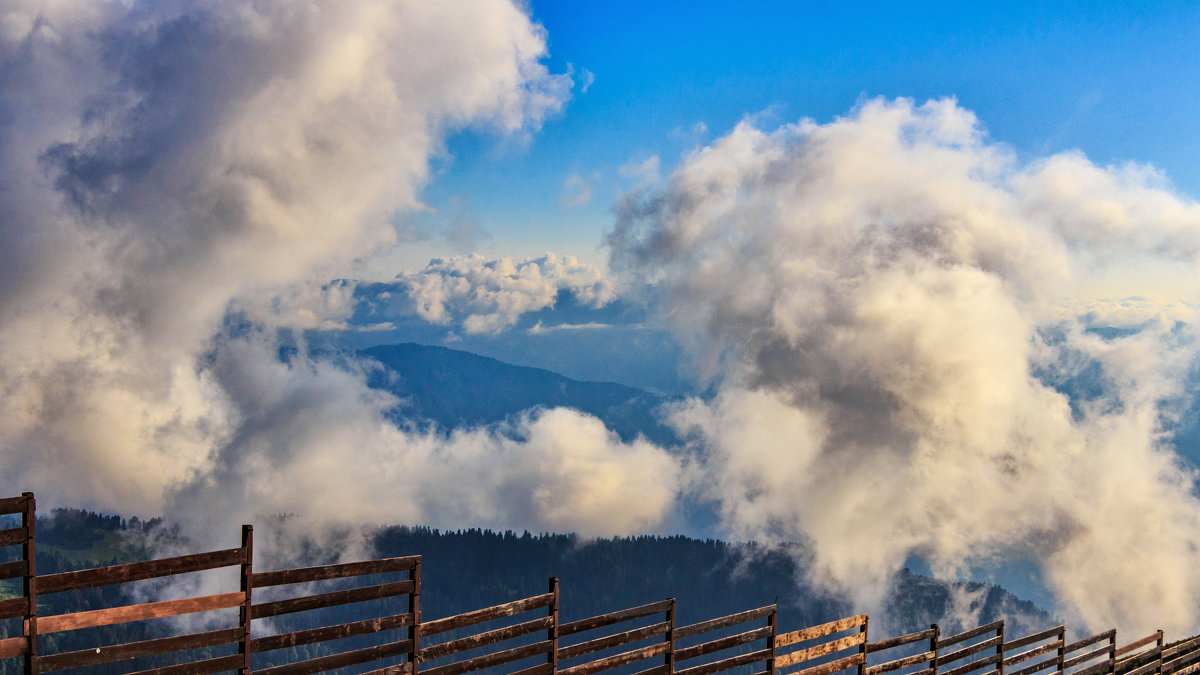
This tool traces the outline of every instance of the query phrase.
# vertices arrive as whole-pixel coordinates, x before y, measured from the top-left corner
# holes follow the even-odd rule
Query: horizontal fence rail
[[[1200,675],[1200,636],[1168,645],[1161,630],[1119,646],[1115,629],[1068,643],[1064,625],[1013,638],[1001,620],[946,636],[936,624],[922,631],[870,641],[865,613],[785,632],[777,631],[778,607],[770,605],[677,627],[674,598],[561,623],[559,581],[551,577],[546,593],[426,621],[420,612],[421,556],[409,556],[260,572],[253,570],[253,528],[243,525],[241,547],[40,576],[35,569],[35,497],[29,493],[0,500],[0,584],[11,588],[20,583],[21,596],[0,600],[0,621],[20,622],[20,634],[0,639],[0,664],[22,663],[25,675],[102,665],[137,675],[203,675],[226,672],[242,675],[306,675],[334,670],[372,675],[463,675],[481,670],[508,675],[590,675],[618,669],[638,675],[709,675],[734,670],[747,675],[962,675],[988,673],[999,675]],[[46,602],[73,594],[91,594],[87,610],[48,612]],[[171,588],[206,588],[206,593],[162,596],[153,591],[127,592],[140,584],[167,582]],[[173,582],[221,572],[232,580],[225,588]],[[116,626],[140,626],[142,638],[117,642],[101,639]],[[60,648],[57,639],[38,641],[38,636],[80,635],[87,647]],[[329,620],[332,609],[338,608],[342,619]]]

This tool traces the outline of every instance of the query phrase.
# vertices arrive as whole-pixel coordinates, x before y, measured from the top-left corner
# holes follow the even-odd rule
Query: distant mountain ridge
[[[449,348],[411,343],[370,347],[357,353],[382,367],[369,370],[367,382],[370,387],[391,393],[400,399],[400,404],[391,412],[392,421],[405,428],[420,426],[421,421],[432,422],[444,430],[506,422],[522,412],[535,408],[568,407],[597,417],[627,442],[641,435],[658,444],[673,444],[677,439],[656,413],[671,397],[615,383],[577,381],[548,370],[510,364],[488,357]]]

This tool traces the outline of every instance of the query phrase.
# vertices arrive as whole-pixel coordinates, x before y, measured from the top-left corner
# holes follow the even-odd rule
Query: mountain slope
[[[655,411],[670,399],[661,395],[614,383],[577,381],[547,370],[513,365],[467,352],[440,347],[406,343],[394,345],[381,345],[362,350],[358,354],[382,366],[369,371],[368,386],[390,392],[402,401],[392,413],[393,422],[405,427],[419,426],[419,420],[431,421],[443,429],[484,425],[503,421],[532,408],[568,407],[596,416],[628,442],[640,434],[657,443],[666,444],[675,441],[672,432],[659,421]]]

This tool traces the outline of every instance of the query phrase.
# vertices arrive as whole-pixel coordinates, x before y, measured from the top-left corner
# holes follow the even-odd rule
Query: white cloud
[[[435,433],[405,433],[382,421],[383,411],[395,402],[387,393],[365,389],[359,376],[328,365],[299,358],[286,365],[270,358],[274,345],[263,340],[228,343],[214,374],[224,389],[241,397],[236,406],[248,412],[235,438],[225,445],[205,480],[189,481],[171,494],[169,515],[200,530],[207,523],[226,523],[284,513],[306,516],[308,525],[335,525],[343,523],[418,523],[441,527],[526,528],[535,531],[575,531],[586,537],[653,530],[673,507],[680,473],[673,457],[641,439],[626,444],[595,418],[566,408],[532,412],[508,427],[456,430],[447,437]]]
[[[436,324],[460,326],[465,332],[475,334],[499,332],[515,325],[521,315],[554,306],[560,290],[569,290],[581,302],[592,307],[602,307],[615,298],[614,286],[595,267],[578,261],[575,257],[548,253],[543,257],[516,262],[507,257],[488,259],[480,255],[433,259],[423,271],[398,275],[392,284],[395,288],[388,307],[388,314],[413,315]]]
[[[1192,634],[1200,625],[1200,500],[1162,430],[1186,394],[1183,380],[1198,356],[1195,328],[1151,323],[1136,335],[1107,341],[1072,322],[1056,327],[1057,340],[1042,339],[1047,321],[1056,321],[1078,274],[1093,274],[1132,251],[1153,261],[1195,260],[1200,206],[1169,191],[1157,173],[1139,167],[1098,168],[1076,153],[1020,165],[1009,148],[989,141],[972,114],[948,99],[916,105],[904,100],[867,100],[846,116],[824,125],[806,120],[768,132],[744,122],[727,135],[690,154],[661,189],[627,199],[612,238],[614,270],[652,287],[702,376],[717,382],[719,396],[679,407],[672,418],[700,452],[691,486],[717,503],[730,537],[812,541],[819,580],[854,592],[863,607],[875,605],[909,554],[921,555],[944,577],[958,576],[970,565],[1028,556],[1038,561],[1065,614],[1091,628],[1117,627],[1139,634],[1160,627]],[[1083,403],[1076,419],[1066,398],[1030,373],[1067,373],[1084,364],[1096,364],[1106,385],[1100,398]]]
[[[614,440],[596,420],[563,410],[534,415],[507,433],[471,430],[450,438],[401,434],[382,415],[388,401],[366,387],[364,377],[297,357],[281,365],[272,327],[325,328],[342,325],[352,308],[352,286],[329,282],[356,261],[396,245],[396,215],[420,208],[416,198],[449,131],[471,124],[520,135],[562,108],[572,83],[544,67],[545,35],[513,2],[480,0],[440,4],[367,0],[363,2],[40,2],[17,0],[0,9],[0,160],[0,371],[0,491],[36,490],[46,505],[67,504],[142,514],[162,513],[227,524],[286,511],[314,518],[437,519],[437,506],[457,503],[481,524],[609,532],[651,526],[670,500],[671,484],[645,485],[644,475],[670,473],[669,463],[657,448]],[[494,330],[564,286],[597,303],[612,293],[594,271],[568,258],[549,256],[523,266],[496,264],[454,276],[477,261],[442,261],[443,268],[415,278],[422,312],[451,317],[461,304],[467,330]],[[479,294],[455,296],[458,282],[482,281]],[[467,468],[492,482],[450,484]],[[646,500],[633,500],[621,485],[635,486]],[[489,472],[501,456],[514,468]],[[268,325],[260,330],[244,324],[245,316]]]

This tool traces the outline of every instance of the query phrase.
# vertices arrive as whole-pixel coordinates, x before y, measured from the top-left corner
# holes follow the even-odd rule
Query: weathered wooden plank
[[[194,662],[139,671],[129,675],[206,675],[226,671],[237,670],[243,655],[235,654],[228,656],[220,657]]]
[[[540,595],[431,621],[423,623],[419,628],[420,635],[423,637],[500,618],[514,615],[542,607],[547,607],[554,601],[554,594],[547,593]]]
[[[518,671],[511,675],[552,675],[555,671],[555,666],[551,663],[543,663]]]
[[[989,633],[998,632],[1004,623],[1002,619],[949,637],[939,639],[937,643],[937,648],[940,649]]]
[[[23,617],[27,612],[28,603],[27,598],[20,597],[4,600],[0,600],[0,619],[4,619],[16,617]]]
[[[663,664],[639,671],[638,671],[632,675],[670,675],[671,669],[669,665]]]
[[[860,632],[846,637],[794,651],[786,655],[790,664],[807,661],[834,653],[852,647],[864,644],[865,640],[865,633]]]
[[[238,548],[169,558],[40,576],[36,578],[36,588],[39,595],[127,582],[200,571],[241,564],[245,557],[244,549]]]
[[[1161,632],[1157,632],[1132,642],[1116,649],[1114,655],[1119,658],[1149,644],[1156,644],[1161,637]]]
[[[28,642],[26,638],[22,636],[0,639],[0,659],[9,658],[25,655],[28,650]]]
[[[0,564],[0,580],[26,576],[28,569],[28,562],[24,559]]]
[[[28,531],[23,527],[18,527],[2,530],[0,530],[0,546],[7,546],[21,544],[25,542],[28,538]]]
[[[1005,658],[1003,664],[1005,668],[1018,664],[1044,654],[1057,651],[1059,647],[1058,641],[1040,646],[1009,657]]]
[[[973,655],[989,649],[993,649],[1000,645],[1002,640],[1001,636],[997,636],[981,642],[946,654],[941,654],[937,657],[936,664],[938,667]]]
[[[1193,675],[1198,672],[1200,672],[1200,663],[1196,663],[1185,667],[1182,669],[1174,672],[1172,675]]]
[[[1163,669],[1164,674],[1174,673],[1184,667],[1193,663],[1200,662],[1200,650],[1185,653],[1170,660],[1164,660]]]
[[[611,635],[576,644],[558,648],[557,656],[561,660],[569,659],[621,645],[627,644],[651,637],[665,634],[670,628],[668,621]]]
[[[703,664],[676,671],[676,675],[706,675],[769,660],[771,653],[771,649],[764,649],[749,653],[735,656],[710,663]]]
[[[431,661],[448,655],[526,635],[543,630],[548,630],[553,624],[553,617],[544,617],[522,623],[504,627],[478,634],[433,645],[421,647],[418,656],[419,661]]]
[[[1046,669],[1057,668],[1058,663],[1056,658],[1047,660],[1013,671],[1009,671],[1004,675],[1031,675]]]
[[[385,584],[335,591],[313,595],[255,604],[251,608],[251,618],[258,619],[316,609],[367,601],[411,593],[414,587],[413,581],[406,580]]]
[[[131,659],[140,657],[216,646],[236,642],[241,638],[241,628],[225,629],[181,636],[169,637],[43,656],[37,658],[38,671],[45,672]]]
[[[242,592],[235,592],[176,600],[155,602],[65,614],[38,617],[38,632],[41,634],[172,616],[235,607],[239,605],[245,597]]]
[[[775,610],[775,606],[771,605],[708,620],[685,626],[676,628],[673,634],[677,640],[686,638],[734,625],[767,617]]]
[[[935,653],[931,651],[905,657],[865,668],[867,675],[874,675],[924,663],[930,662],[934,659]]]
[[[1200,637],[1195,637],[1187,640],[1182,641],[1170,646],[1164,647],[1163,654],[1164,660],[1170,660],[1179,654],[1192,651],[1200,648]]]
[[[1044,640],[1059,637],[1065,627],[1060,625],[1053,628],[1048,629],[1026,636],[1007,641],[1004,644],[1005,651],[1022,647]]]
[[[257,573],[251,574],[251,587],[256,588],[287,584],[310,582],[324,580],[411,570],[421,560],[421,556],[417,555],[356,562],[335,564]]]
[[[1113,666],[1113,660],[1106,660],[1086,667],[1069,674],[1070,675],[1095,675],[1101,673],[1111,673]]]
[[[1170,660],[1179,654],[1195,650],[1200,649],[1200,637],[1195,637],[1164,648],[1163,654],[1164,660]]]
[[[23,496],[6,498],[0,498],[0,515],[4,515],[23,512],[24,510],[27,497]]]
[[[816,626],[806,628],[777,636],[774,644],[777,648],[791,645],[802,641],[826,636],[864,625],[867,620],[867,615],[860,614],[855,616],[845,618]]]
[[[961,665],[944,671],[939,670],[939,675],[962,675],[965,673],[971,672],[987,666],[996,664],[1002,661],[1002,654],[995,654],[988,657]]]
[[[1115,673],[1123,673],[1134,669],[1148,661],[1160,661],[1161,651],[1156,644],[1154,648],[1126,656],[1126,658],[1117,660],[1115,668]]]
[[[922,631],[901,636],[868,643],[865,648],[868,654],[922,641],[926,641],[934,637],[937,633],[933,628]]]
[[[1108,661],[1112,661],[1109,657],[1109,647],[1103,646],[1075,657],[1066,660],[1063,665],[1064,670],[1083,663],[1098,657],[1103,657]]]
[[[639,661],[668,653],[670,645],[664,642],[621,653],[586,663],[567,668],[558,668],[557,675],[589,675]],[[675,675],[678,675],[684,671],[677,671]]]
[[[761,628],[683,648],[677,648],[675,654],[675,661],[677,662],[694,658],[751,642],[771,637],[772,630],[769,625]]]
[[[1115,638],[1116,632],[1115,628],[1066,645],[1064,649],[1065,653],[1069,653],[1090,645]]]
[[[395,629],[412,625],[413,619],[412,614],[402,614],[373,619],[350,622],[342,624],[256,638],[252,639],[250,643],[252,652],[263,652],[338,639],[359,635]]]
[[[670,609],[672,601],[668,599],[640,606],[561,624],[558,632],[561,637],[584,631],[602,627],[659,613],[664,613]]]
[[[857,666],[865,662],[865,654],[859,653],[824,664],[814,666],[794,672],[790,675],[829,675],[836,672]],[[778,659],[776,659],[776,672],[780,668]]]
[[[522,646],[453,663],[429,668],[420,668],[417,672],[429,675],[458,675],[539,655],[549,653],[553,648],[553,641],[544,641]]]
[[[936,675],[935,671],[932,667],[908,673],[905,675]],[[874,673],[878,673],[877,666],[869,666],[864,669],[865,675],[871,675]]]
[[[1160,665],[1156,659],[1137,668],[1129,671],[1125,671],[1124,675],[1146,675],[1146,673],[1155,672]]]
[[[253,675],[306,675],[382,659],[406,653],[411,649],[412,641],[408,639],[339,653],[252,671]]]

